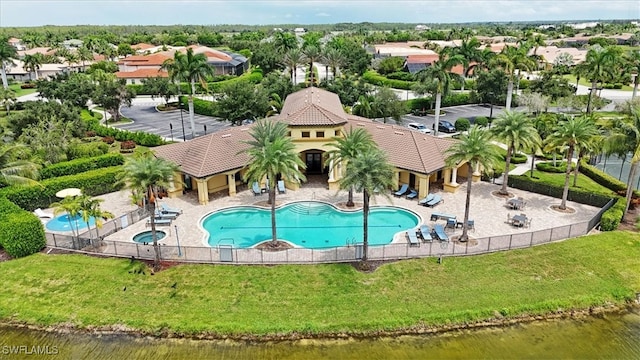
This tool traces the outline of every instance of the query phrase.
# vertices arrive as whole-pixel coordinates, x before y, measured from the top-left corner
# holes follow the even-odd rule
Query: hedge
[[[600,229],[603,231],[612,231],[617,229],[624,215],[624,211],[626,204],[626,199],[623,197],[619,197],[615,204],[609,209],[602,214],[600,225]]]
[[[98,135],[104,137],[112,137],[119,141],[125,141],[130,140],[135,142],[136,144],[148,147],[152,147],[166,144],[166,141],[161,137],[159,135],[147,133],[140,131],[133,132],[105,126],[100,124],[98,120],[93,119],[86,122],[89,130],[93,131]]]
[[[513,175],[508,178],[508,186],[531,192],[537,193],[557,198],[562,198],[564,187],[553,185],[546,183],[535,181],[526,176],[522,175],[515,176]],[[611,199],[611,196],[573,189],[569,189],[568,200],[601,208]]]
[[[458,118],[455,122],[454,126],[455,126],[456,131],[466,131],[469,129],[470,125],[470,123],[468,119],[466,118]]]
[[[472,99],[469,93],[454,93],[442,99],[441,103],[441,107],[447,107],[460,105],[473,104]],[[428,97],[418,98],[408,100],[402,102],[406,103],[407,108],[411,110],[417,110],[428,109],[432,107],[432,98]]]
[[[485,127],[488,125],[489,121],[488,117],[480,116],[475,118],[474,123],[479,126]]]
[[[210,101],[197,98],[193,98],[194,108],[194,113],[196,114],[210,116],[214,117],[218,116],[217,113],[217,107],[215,102]],[[183,107],[183,108],[188,109],[188,96],[180,96],[179,100]]]
[[[617,193],[622,193],[626,192],[627,185],[623,182],[604,172],[597,168],[586,163],[586,161],[582,161],[578,170],[599,184]]]
[[[553,166],[553,162],[540,162],[536,164],[536,169],[540,171],[552,173],[565,173],[566,171],[567,162],[565,161],[558,161],[557,166]],[[575,167],[574,163],[573,165],[572,163],[572,172]]]
[[[45,167],[40,172],[40,178],[44,180],[50,178],[77,174],[91,170],[108,167],[116,166],[124,164],[124,157],[118,153],[110,153],[105,155],[89,158],[82,158],[59,163]]]
[[[222,88],[234,82],[243,80],[247,80],[253,83],[258,83],[262,81],[263,75],[261,69],[253,69],[250,71],[246,72],[240,76],[225,80],[212,82],[207,82],[207,89],[205,90],[202,85],[198,82],[195,84],[196,92],[203,93],[207,90],[210,92],[220,92]],[[157,95],[144,91],[144,84],[130,84],[126,87],[132,90],[138,95]],[[189,83],[180,83],[180,92],[183,94],[187,94],[191,93],[191,87]]]
[[[32,214],[26,211],[20,210],[21,211],[5,214],[0,222],[0,244],[9,255],[15,258],[27,256],[37,252],[46,246],[46,240],[43,225],[39,218]]]
[[[84,194],[94,196],[116,191],[120,190],[122,185],[118,183],[118,176],[123,171],[120,165],[111,167],[93,170],[77,174],[48,179],[40,182],[40,185],[20,186],[11,186],[0,190],[0,196],[4,196],[11,201],[23,209],[30,211],[40,208],[45,208],[49,207],[51,203],[60,200],[55,197],[56,192],[66,188],[81,188]]]
[[[396,89],[411,90],[411,89],[415,83],[414,81],[410,81],[390,79],[372,70],[368,70],[362,75],[362,79],[367,82],[374,85],[381,86],[385,86]]]

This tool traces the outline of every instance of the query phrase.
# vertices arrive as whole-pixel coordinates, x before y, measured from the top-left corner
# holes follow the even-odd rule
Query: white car
[[[410,129],[418,131],[425,134],[429,134],[431,133],[431,129],[429,129],[426,125],[418,123],[410,123],[406,126]]]

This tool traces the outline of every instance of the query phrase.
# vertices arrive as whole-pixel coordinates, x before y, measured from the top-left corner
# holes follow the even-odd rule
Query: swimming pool
[[[315,201],[291,203],[276,209],[277,233],[279,239],[288,241],[297,246],[316,249],[320,248],[344,246],[362,242],[363,234],[363,224],[362,211],[342,211],[329,204]],[[204,217],[200,225],[209,233],[208,242],[209,246],[228,245],[240,248],[248,248],[271,238],[271,210],[252,206],[241,206],[216,211]],[[394,234],[415,227],[420,221],[419,216],[411,211],[391,206],[375,206],[370,209],[369,220],[369,245],[380,245],[389,244],[393,239]]]
[[[64,214],[56,217],[52,219],[46,223],[46,229],[53,231],[74,231],[81,230],[87,228],[87,223],[83,220],[81,215],[77,215],[70,218],[69,214]],[[95,225],[95,218],[90,216],[89,221],[89,226],[94,227]]]
[[[151,230],[147,230],[139,233],[134,236],[132,240],[137,243],[147,244],[149,243],[153,244],[152,232]],[[166,237],[166,232],[161,230],[156,230],[156,238],[158,242],[162,240]]]

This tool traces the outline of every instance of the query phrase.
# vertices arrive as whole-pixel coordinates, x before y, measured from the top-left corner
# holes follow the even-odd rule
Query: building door
[[[322,172],[322,154],[320,153],[306,153],[306,173],[309,174],[321,174]]]

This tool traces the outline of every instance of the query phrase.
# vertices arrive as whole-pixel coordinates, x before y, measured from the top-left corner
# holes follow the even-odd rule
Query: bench
[[[432,212],[430,219],[431,221],[446,220],[452,219],[455,220],[457,216],[449,214],[441,213],[434,212],[433,214]]]

